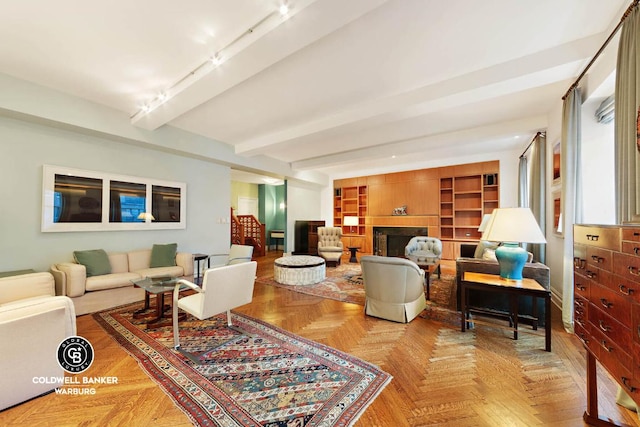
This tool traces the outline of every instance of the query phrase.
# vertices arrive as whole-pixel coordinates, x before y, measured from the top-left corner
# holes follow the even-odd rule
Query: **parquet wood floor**
[[[507,330],[483,326],[461,334],[458,328],[418,317],[409,324],[400,324],[365,316],[361,306],[319,298],[264,285],[256,285],[253,303],[236,310],[268,322],[307,338],[326,344],[378,365],[395,377],[355,424],[360,427],[379,426],[583,426],[582,415],[586,406],[585,355],[579,340],[562,330],[559,310],[555,307],[552,318],[552,353],[543,351],[544,339],[540,336],[523,333],[516,342]],[[191,426],[188,419],[138,366],[136,362],[87,315],[77,318],[78,334],[89,339],[95,350],[96,358],[87,376],[118,376],[118,385],[98,385],[94,396],[62,396],[50,394],[0,412],[0,426]],[[600,413],[618,422],[640,427],[637,415],[615,404],[616,386],[599,367]],[[259,261],[259,275],[267,274],[272,267],[272,260],[281,253],[271,252]],[[454,263],[443,263],[443,272],[454,274]]]

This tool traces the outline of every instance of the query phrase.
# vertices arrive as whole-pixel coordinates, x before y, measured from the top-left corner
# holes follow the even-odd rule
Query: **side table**
[[[465,332],[469,318],[469,312],[468,289],[475,289],[487,292],[504,293],[508,294],[511,308],[509,315],[513,328],[514,340],[518,340],[518,296],[532,296],[534,311],[537,306],[535,298],[545,298],[545,351],[551,351],[551,291],[546,289],[533,279],[525,278],[520,281],[510,281],[502,279],[499,275],[485,274],[481,273],[465,272],[460,284],[461,296],[461,309],[462,313],[461,322],[461,331]]]
[[[347,248],[350,250],[350,257],[349,262],[351,263],[355,263],[359,262],[357,260],[356,254],[360,248],[359,246],[352,246]]]
[[[196,263],[196,270],[194,276],[194,283],[200,285],[202,280],[202,278],[200,266],[201,261],[206,260],[207,260],[207,268],[211,267],[210,266],[210,260],[209,255],[200,253],[195,253],[197,254],[193,254],[194,258],[194,260]]]

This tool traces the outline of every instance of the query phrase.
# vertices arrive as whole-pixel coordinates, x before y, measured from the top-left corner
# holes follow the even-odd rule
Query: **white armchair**
[[[210,268],[213,268],[225,265],[230,265],[245,262],[251,262],[254,248],[255,247],[246,245],[232,244],[228,253],[220,254],[213,254],[209,256]]]
[[[0,410],[4,409],[53,390],[60,384],[42,384],[33,378],[56,378],[64,376],[64,371],[57,363],[57,347],[65,338],[76,335],[76,322],[73,301],[67,296],[55,296],[55,285],[53,277],[49,272],[23,274],[0,278],[0,341],[3,347],[0,353],[0,370],[3,376],[0,391]]]
[[[200,363],[197,357],[180,349],[178,309],[183,310],[201,320],[207,319],[215,315],[227,311],[227,327],[233,327],[231,319],[231,309],[251,302],[256,275],[257,265],[256,261],[251,261],[209,269],[205,271],[202,286],[198,286],[193,283],[183,279],[177,282],[173,295],[173,322],[174,348],[184,354],[196,363]],[[195,291],[192,295],[180,298],[180,289],[183,285]]]
[[[398,257],[364,256],[360,260],[365,291],[365,314],[397,322],[407,323],[412,320],[426,308],[426,300],[424,290],[425,272],[412,261]]]
[[[439,238],[423,236],[417,236],[411,238],[405,248],[405,257],[414,261],[433,261],[441,259],[442,255],[442,243]]]
[[[341,240],[342,235],[342,231],[340,227],[318,227],[317,231],[318,237],[318,243],[317,245],[318,255],[325,259],[327,265],[332,264],[336,266],[340,264],[341,259],[343,252],[343,244]]]

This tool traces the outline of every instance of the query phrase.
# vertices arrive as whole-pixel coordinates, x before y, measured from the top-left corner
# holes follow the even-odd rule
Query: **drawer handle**
[[[576,318],[574,319],[576,323],[583,327],[585,327],[585,325],[581,318]]]
[[[629,274],[637,276],[640,275],[637,268],[633,266],[628,266],[628,270]]]
[[[619,287],[620,294],[621,293],[628,296],[632,294],[634,291],[634,290],[629,288],[622,284],[620,284]]]
[[[581,291],[585,291],[587,290],[586,286],[583,285],[579,283],[575,283],[577,284],[575,285],[577,289]]]
[[[583,333],[581,333],[577,336],[586,344],[590,343],[589,342],[588,337]]]
[[[583,269],[585,264],[585,260],[581,259],[578,257],[574,257],[574,267],[577,269]]]
[[[604,332],[609,332],[611,328],[605,324],[601,319],[599,322],[599,328]]]
[[[579,299],[575,299],[574,301],[577,306],[582,307],[583,307],[584,309],[585,305],[583,301]]]
[[[611,308],[613,305],[612,303],[608,302],[605,298],[601,298],[600,301],[603,307],[607,309]]]
[[[640,251],[640,247],[634,247],[633,250],[635,255],[639,255]]]
[[[602,340],[601,339],[600,344],[607,352],[611,352],[613,351],[613,347],[609,347],[607,344],[606,340]]]
[[[588,270],[586,272],[586,276],[591,279],[593,279],[597,277],[597,274],[595,272]]]
[[[636,232],[638,231],[634,232],[633,231],[633,236],[640,236],[640,232]]]
[[[594,241],[598,241],[599,237],[599,235],[594,235],[588,234],[587,236],[586,234],[587,240]]]
[[[634,387],[629,384],[628,385],[629,379],[625,377],[621,377],[622,383],[627,389],[630,392],[635,392],[636,388],[637,387]]]
[[[576,314],[579,315],[584,315],[584,311],[583,307],[579,306],[578,307],[574,307],[576,308],[574,309]]]
[[[597,263],[602,263],[604,262],[604,258],[600,257],[596,255],[592,255],[591,259]]]

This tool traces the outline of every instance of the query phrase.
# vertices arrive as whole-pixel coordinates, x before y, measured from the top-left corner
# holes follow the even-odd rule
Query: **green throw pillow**
[[[177,250],[177,243],[170,244],[154,244],[152,248],[150,266],[151,268],[158,267],[162,267],[175,266],[177,261],[175,261]]]
[[[96,250],[74,251],[73,254],[74,258],[77,263],[86,266],[86,273],[87,277],[110,274],[112,270],[110,262],[107,253],[101,249],[94,249]]]

